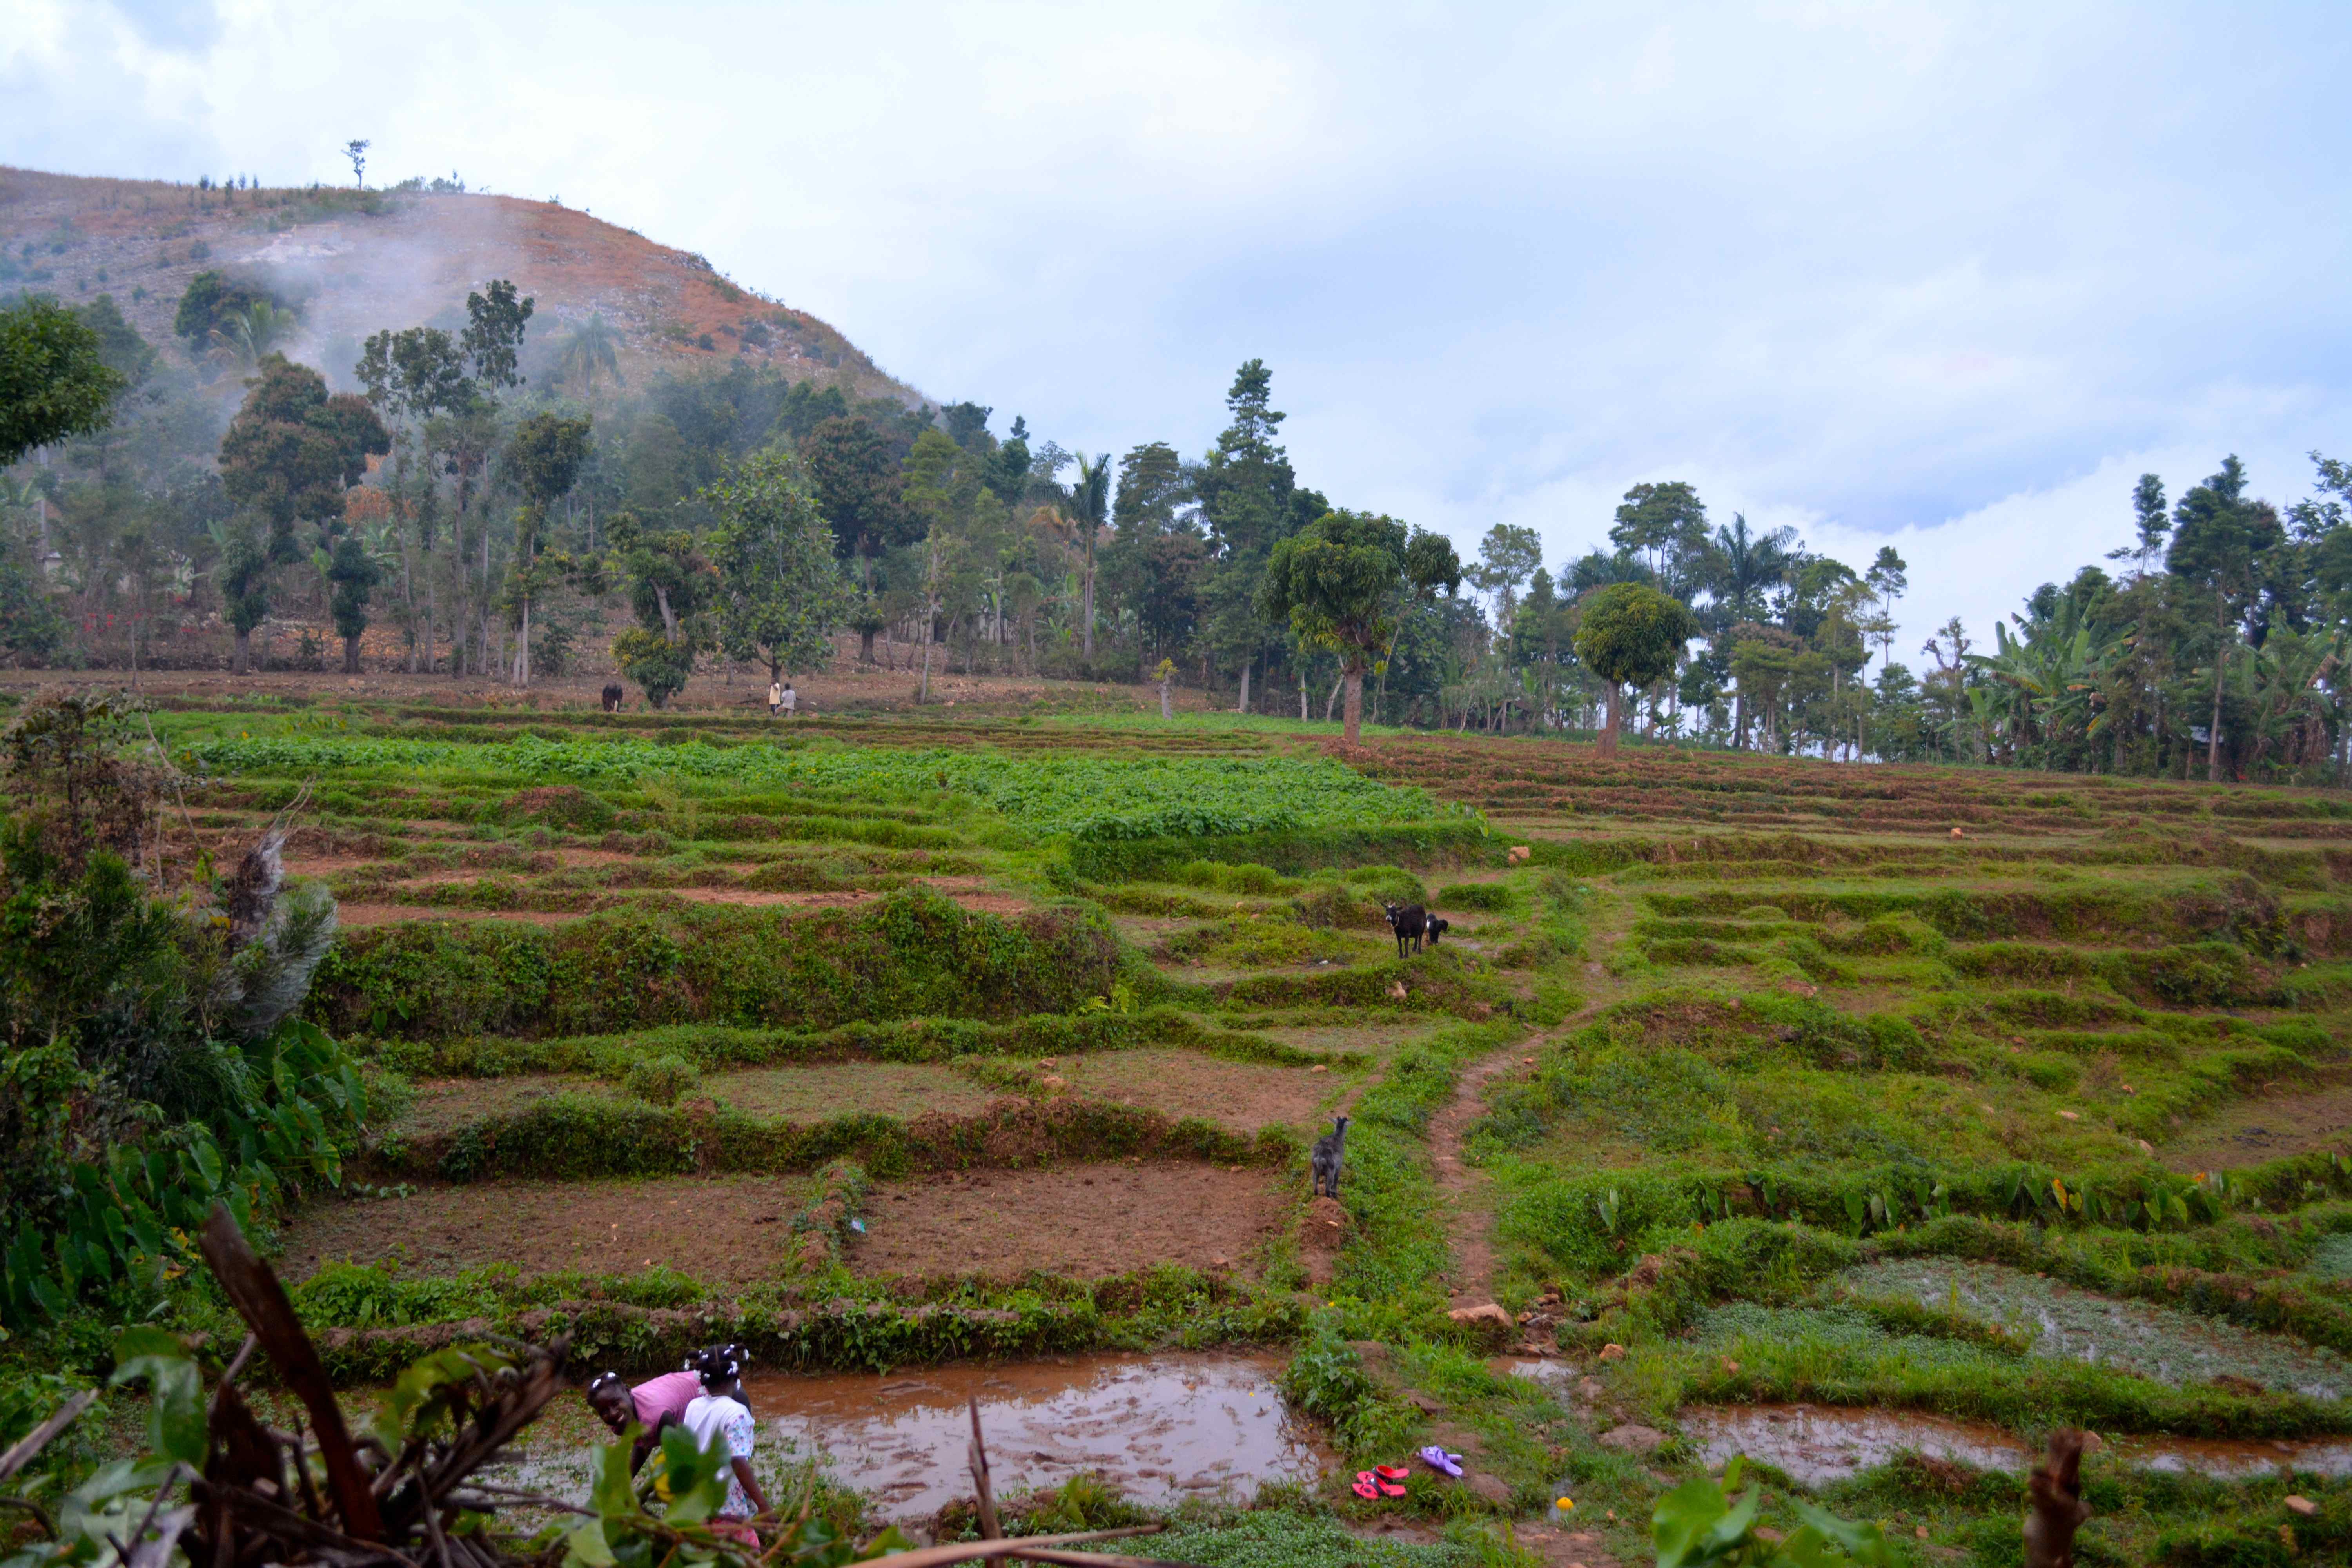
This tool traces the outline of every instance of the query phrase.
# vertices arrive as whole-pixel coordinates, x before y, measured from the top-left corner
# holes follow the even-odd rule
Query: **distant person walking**
[[[797,703],[797,695],[791,682],[787,679],[782,686],[780,697],[780,701],[783,716],[788,719],[795,714]]]
[[[782,709],[784,701],[784,689],[780,683],[772,679],[768,696],[768,702],[772,717],[777,716]]]

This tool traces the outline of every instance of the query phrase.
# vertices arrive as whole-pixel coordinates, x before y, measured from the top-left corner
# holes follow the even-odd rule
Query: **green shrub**
[[[640,1059],[631,1065],[624,1075],[623,1085],[629,1092],[655,1106],[672,1106],[698,1082],[699,1072],[693,1062],[677,1055],[667,1054]]]
[[[1458,883],[1439,889],[1434,896],[1433,907],[1444,910],[1466,910],[1488,912],[1508,912],[1517,907],[1517,898],[1511,888],[1502,883]]]

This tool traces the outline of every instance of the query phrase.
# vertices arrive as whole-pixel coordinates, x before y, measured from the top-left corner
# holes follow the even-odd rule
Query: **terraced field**
[[[1683,1473],[1741,1448],[1768,1467],[1768,1520],[1786,1529],[1792,1490],[1886,1524],[1906,1558],[2015,1562],[2023,1455],[2058,1423],[2097,1430],[2083,1562],[2344,1560],[2352,1511],[2328,1439],[2352,1433],[2352,802],[2326,794],[1630,751],[1615,763],[1547,742],[1389,735],[1345,755],[1276,728],[979,718],[806,722],[326,703],[287,710],[180,709],[157,721],[190,785],[189,826],[226,840],[295,807],[294,868],[331,880],[346,922],[311,1006],[373,1063],[382,1115],[361,1194],[311,1207],[279,1241],[339,1376],[368,1382],[467,1332],[569,1329],[587,1359],[656,1369],[714,1338],[743,1339],[770,1371],[881,1372],[935,1363],[1250,1346],[1288,1357],[1283,1391],[1336,1463],[1316,1489],[1268,1494],[1327,1531],[1410,1524],[1394,1561],[1495,1559],[1499,1536],[1434,1538],[1444,1521],[1516,1521],[1516,1549],[1559,1563],[1642,1555],[1652,1505]],[[1433,1441],[1466,1456],[1463,1483],[1420,1476],[1402,1502],[1358,1502],[1345,1473]],[[1304,1148],[1338,1111],[1352,1116],[1342,1202],[1309,1203]],[[1381,898],[1423,901],[1453,923],[1441,947],[1399,959]]]

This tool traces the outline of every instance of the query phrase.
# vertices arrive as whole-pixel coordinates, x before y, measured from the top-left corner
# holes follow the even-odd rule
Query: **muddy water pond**
[[[1169,1503],[1186,1496],[1223,1494],[1240,1501],[1271,1480],[1312,1481],[1325,1458],[1282,1402],[1276,1382],[1284,1363],[1278,1357],[1202,1354],[1150,1358],[1087,1357],[995,1366],[951,1366],[891,1376],[774,1374],[746,1380],[763,1438],[816,1457],[833,1478],[873,1495],[886,1517],[924,1515],[972,1489],[964,1455],[971,1430],[967,1401],[977,1397],[997,1493],[1056,1485],[1075,1475],[1098,1472],[1139,1500]]]
[[[948,1366],[887,1375],[761,1373],[745,1377],[746,1394],[759,1427],[753,1468],[772,1486],[793,1491],[810,1463],[837,1481],[867,1494],[880,1518],[911,1521],[973,1490],[965,1453],[971,1429],[967,1400],[978,1399],[995,1492],[1001,1497],[1097,1472],[1139,1500],[1164,1505],[1195,1495],[1244,1500],[1267,1481],[1312,1482],[1330,1459],[1286,1410],[1276,1386],[1284,1361],[1273,1355],[1200,1354],[1071,1357],[1002,1365]],[[583,1425],[574,1439],[519,1456],[506,1472],[509,1481],[575,1502],[590,1490],[590,1445],[605,1435]]]
[[[1683,1411],[1680,1421],[1710,1467],[1738,1455],[1772,1465],[1803,1486],[1820,1486],[1889,1462],[1901,1451],[2022,1475],[2038,1459],[2038,1452],[2000,1428],[1916,1412],[1801,1405],[1692,1408]],[[2111,1452],[2123,1462],[2149,1468],[2195,1472],[2227,1480],[2291,1471],[2335,1477],[2352,1475],[2352,1437],[2288,1440],[2216,1440],[2128,1436],[2114,1439]]]

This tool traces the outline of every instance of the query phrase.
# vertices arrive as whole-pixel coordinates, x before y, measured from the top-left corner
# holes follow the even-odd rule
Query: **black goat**
[[[1433,948],[1438,945],[1444,932],[1450,929],[1450,922],[1444,919],[1430,913],[1425,918],[1427,944]]]
[[[1412,951],[1418,952],[1422,949],[1427,923],[1427,914],[1418,903],[1401,906],[1391,903],[1384,903],[1385,915],[1396,937],[1400,959],[1405,956],[1409,942]]]
[[[620,684],[606,684],[601,693],[603,710],[608,713],[619,711],[624,705],[625,695],[625,689]]]
[[[1344,1137],[1349,1118],[1343,1115],[1335,1117],[1333,1131],[1316,1141],[1310,1152],[1310,1170],[1313,1195],[1338,1198],[1344,1158]]]

